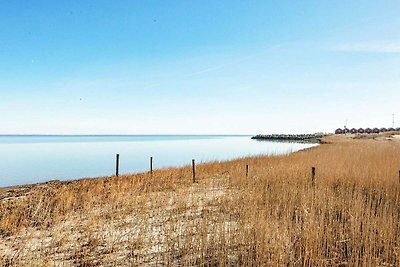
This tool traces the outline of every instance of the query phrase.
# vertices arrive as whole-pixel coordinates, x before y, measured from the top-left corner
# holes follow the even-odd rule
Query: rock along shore
[[[281,134],[257,135],[252,137],[252,139],[261,140],[277,141],[286,142],[290,142],[311,143],[321,143],[321,139],[327,134],[320,133],[317,133],[313,134]]]

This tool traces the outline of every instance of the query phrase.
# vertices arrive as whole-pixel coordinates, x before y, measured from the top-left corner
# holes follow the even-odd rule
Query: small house
[[[335,134],[343,134],[343,130],[339,128],[335,130]]]

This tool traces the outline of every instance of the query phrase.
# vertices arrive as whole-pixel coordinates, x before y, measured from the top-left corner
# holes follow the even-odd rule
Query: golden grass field
[[[215,162],[199,165],[197,169],[197,183],[192,184],[191,167],[163,169],[155,171],[152,176],[148,173],[124,176],[49,183],[3,190],[0,194],[0,264],[7,266],[157,266],[400,266],[400,138],[389,138],[385,135],[374,139],[331,136],[326,139],[327,144],[285,156],[245,158],[227,162]],[[311,166],[316,167],[316,186],[311,185]],[[249,164],[249,177],[245,176],[245,164]]]

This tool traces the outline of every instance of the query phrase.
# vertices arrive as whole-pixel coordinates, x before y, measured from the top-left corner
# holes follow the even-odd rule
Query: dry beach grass
[[[153,175],[143,174],[81,180],[69,182],[57,182],[0,191],[0,264],[7,266],[87,266],[114,265],[135,266],[139,265],[226,266],[400,266],[400,185],[399,181],[400,157],[400,138],[389,138],[385,135],[374,138],[354,138],[335,136],[327,137],[327,143],[314,148],[284,156],[245,158],[227,162],[215,162],[199,165],[197,169],[198,183],[192,184],[190,167],[156,170]],[[310,168],[316,166],[317,172],[315,188],[310,181]],[[245,176],[245,164],[250,165],[249,176]]]

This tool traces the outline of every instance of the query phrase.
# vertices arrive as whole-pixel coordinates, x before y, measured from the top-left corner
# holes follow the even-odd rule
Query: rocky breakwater
[[[252,139],[260,140],[273,141],[288,142],[309,143],[321,143],[322,138],[327,135],[326,134],[320,133],[317,133],[313,134],[279,134],[257,135],[252,137]]]

